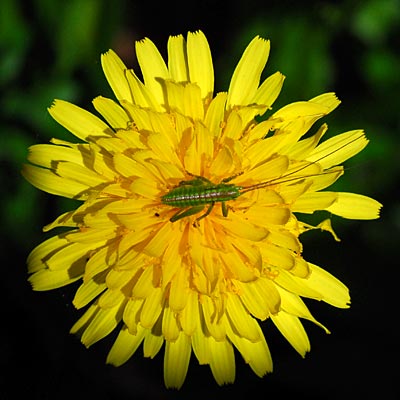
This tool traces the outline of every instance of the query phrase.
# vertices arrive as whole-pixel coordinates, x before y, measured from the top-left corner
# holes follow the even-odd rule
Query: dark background
[[[260,398],[296,398],[319,399],[374,398],[399,399],[398,378],[398,256],[400,222],[399,177],[400,7],[400,0],[334,1],[198,1],[177,2],[73,0],[69,1],[35,0],[20,1],[2,0],[0,7],[0,106],[1,129],[0,163],[1,213],[1,286],[0,381],[0,399],[28,398],[33,399],[213,399],[231,396],[256,396]],[[74,141],[73,137],[51,119],[46,110],[54,98],[66,99],[94,112],[90,101],[98,95],[113,97],[101,70],[100,54],[113,47],[129,66],[136,68],[133,43],[147,35],[165,55],[167,36],[199,29],[206,34],[213,54],[217,92],[228,89],[230,76],[245,47],[256,34],[271,39],[271,53],[265,75],[279,70],[288,77],[274,109],[296,100],[305,100],[327,91],[335,91],[344,103],[323,121],[328,122],[330,135],[364,127],[371,142],[367,148],[347,164],[348,170],[335,189],[366,194],[384,203],[381,219],[374,221],[351,221],[333,217],[333,225],[343,242],[337,243],[326,233],[314,232],[303,235],[305,258],[325,268],[346,283],[351,290],[352,308],[340,310],[320,302],[307,302],[313,314],[332,331],[331,336],[309,322],[304,322],[313,350],[302,360],[269,321],[262,324],[274,361],[274,372],[261,379],[254,375],[237,353],[237,376],[235,385],[218,387],[208,367],[200,366],[193,356],[185,384],[179,392],[164,389],[162,374],[163,352],[154,360],[144,359],[140,348],[128,363],[118,369],[105,364],[105,358],[115,336],[106,339],[88,350],[67,332],[80,314],[71,304],[76,285],[49,292],[33,292],[28,284],[25,260],[30,251],[47,237],[40,229],[62,212],[74,207],[74,203],[40,192],[23,180],[19,172],[29,145],[48,142],[52,136]]]

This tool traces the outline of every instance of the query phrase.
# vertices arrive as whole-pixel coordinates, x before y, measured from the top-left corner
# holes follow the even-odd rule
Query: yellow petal
[[[143,346],[143,353],[144,357],[154,358],[158,353],[164,343],[164,339],[162,335],[158,335],[152,334],[150,330],[149,333],[145,336]]]
[[[288,178],[286,182],[284,177],[283,180],[283,184],[278,186],[279,193],[282,197],[286,204],[293,205],[298,198],[303,195],[309,190],[313,183],[313,181],[305,180],[301,178],[296,178]],[[290,210],[294,211],[292,206]],[[279,182],[280,177],[277,181]],[[289,183],[294,183],[290,185]],[[288,184],[284,184],[287,182]]]
[[[97,282],[94,280],[90,280],[80,286],[75,294],[73,301],[74,306],[78,309],[83,307],[90,303],[94,299],[99,295],[106,289],[106,285],[105,281],[101,282]]]
[[[106,279],[107,287],[112,290],[121,289],[129,282],[131,282],[132,279],[134,283],[137,279],[133,280],[133,278],[137,273],[140,268],[133,268],[125,270],[114,269],[110,269],[107,274]],[[139,296],[135,296],[135,299],[139,298]],[[150,292],[145,292],[148,294]],[[145,296],[141,296],[141,298]]]
[[[98,187],[106,182],[104,178],[89,168],[68,162],[59,162],[55,167],[55,171],[60,177],[78,182],[86,185],[88,189],[91,188]]]
[[[168,69],[171,77],[174,81],[179,82],[189,82],[189,74],[187,62],[186,45],[185,40],[181,34],[176,36],[170,36],[168,40]]]
[[[243,178],[248,178],[257,181],[268,182],[270,179],[278,177],[284,174],[288,167],[289,163],[288,158],[284,156],[277,156],[277,157],[270,159],[266,161],[249,171],[243,174]]]
[[[143,336],[144,332],[141,324],[139,324],[140,318],[140,314],[142,306],[144,302],[143,300],[139,300],[129,299],[125,307],[123,315],[123,321],[126,325],[127,329],[132,336]],[[135,338],[130,338],[133,340]]]
[[[176,82],[171,80],[164,81],[165,88],[165,92],[167,96],[167,100],[169,109],[174,112],[178,112],[183,115],[185,115],[185,85]],[[199,95],[201,90],[197,87],[199,91]]]
[[[83,333],[81,339],[82,343],[87,347],[89,347],[106,336],[114,330],[122,318],[122,314],[125,302],[115,306],[111,308],[105,309],[100,309],[99,307]]]
[[[21,173],[30,183],[39,189],[49,193],[69,198],[84,199],[88,196],[88,189],[87,185],[58,176],[53,171],[35,166],[24,164]]]
[[[72,243],[60,249],[56,252],[47,256],[45,262],[47,267],[52,270],[60,270],[67,269],[74,265],[82,262],[86,262],[87,255],[90,253],[94,246],[91,244]]]
[[[47,269],[40,270],[29,277],[29,280],[32,285],[33,289],[37,291],[45,291],[55,289],[67,285],[76,281],[82,277],[84,269],[84,265],[80,264],[82,265],[75,266],[69,270],[61,270],[51,271]]]
[[[229,329],[228,332],[228,336],[231,341],[241,354],[244,360],[259,377],[263,377],[267,372],[272,372],[273,366],[272,359],[267,343],[263,334],[260,327],[258,325],[260,340],[255,343],[251,342],[248,340],[237,335],[236,333]]]
[[[254,273],[251,268],[248,268],[243,262],[237,261],[237,257],[235,258],[234,254],[230,254],[225,258],[213,256],[213,252],[203,246],[203,255],[202,262],[197,264],[200,270],[201,269],[206,279],[205,283],[207,288],[207,293],[209,293],[216,283],[218,279],[219,275],[221,271],[221,266],[226,266],[227,274],[238,277],[238,279],[249,280],[253,279]]]
[[[233,74],[229,88],[227,102],[227,108],[229,109],[236,105],[245,105],[253,103],[256,92],[260,81],[260,77],[268,58],[270,47],[270,42],[257,36],[250,43],[245,50]]]
[[[282,302],[281,303],[282,310],[292,315],[305,319],[309,320],[324,329],[326,333],[330,333],[328,329],[318,322],[312,315],[300,297],[277,286],[277,288],[280,294]]]
[[[29,147],[29,151],[27,159],[31,163],[40,166],[48,168],[52,168],[55,161],[66,161],[82,165],[85,161],[89,161],[88,157],[86,152],[78,150],[74,148],[70,148],[63,146],[59,146],[51,144],[38,144]],[[86,149],[88,145],[82,145]]]
[[[307,157],[307,161],[317,162],[325,169],[335,165],[337,165],[350,158],[364,149],[368,142],[362,130],[354,130],[333,137],[327,140],[315,148]]]
[[[121,290],[118,289],[114,290],[108,290],[106,291],[99,297],[98,302],[99,307],[103,309],[107,309],[112,308],[124,302],[126,298],[125,294],[121,291]]]
[[[270,76],[261,84],[256,93],[254,97],[254,103],[264,105],[266,105],[269,109],[279,95],[282,88],[285,76],[280,73],[281,72],[277,72]]]
[[[245,138],[248,140],[249,144],[254,143],[255,146],[260,146],[259,149],[264,147],[271,148],[271,140],[275,141],[275,143],[279,143],[282,139],[278,137],[270,137],[265,139],[269,132],[273,128],[274,122],[270,120],[265,121],[261,121],[260,123],[252,125],[246,133]],[[262,156],[262,159],[266,159],[274,153],[274,149],[271,149],[270,153],[266,156]],[[247,151],[251,150],[251,145],[248,146]],[[255,160],[255,165],[257,162]],[[259,140],[263,139],[265,140]],[[268,143],[268,145],[265,144]]]
[[[325,209],[329,210],[332,205],[337,201],[338,197],[338,193],[332,192],[307,192],[296,200],[292,207],[292,212],[311,213],[317,210],[321,210]]]
[[[293,255],[288,249],[265,242],[260,246],[260,251],[263,256],[264,263],[288,270],[293,269],[295,262]]]
[[[209,348],[211,355],[209,364],[214,378],[219,385],[225,385],[223,384],[233,383],[235,379],[235,361],[233,348],[230,342],[226,340],[221,341],[217,341],[211,337],[209,341]]]
[[[141,129],[152,131],[154,135],[158,137],[159,134],[165,136],[166,145],[176,152],[176,147],[178,144],[180,139],[176,130],[176,127],[173,118],[167,113],[163,113],[157,112],[150,110],[143,110],[135,108],[136,113],[138,112],[145,113],[146,117],[145,118],[141,117]],[[175,153],[175,158],[173,162],[177,162],[178,159]],[[135,122],[139,127],[139,122],[135,118]],[[138,135],[140,142],[144,139]],[[147,148],[144,145],[143,148]],[[145,119],[146,123],[144,124]],[[134,115],[137,116],[138,114]]]
[[[226,101],[227,97],[227,93],[221,92],[216,95],[212,100],[208,107],[205,117],[204,122],[208,129],[214,137],[219,137],[222,129],[222,124],[224,120],[225,106]]]
[[[253,104],[250,105],[237,107],[237,110],[235,107],[235,109],[240,117],[241,118],[243,127],[249,127],[250,125],[255,123],[254,118],[257,116],[262,115],[267,111],[268,107],[263,105]]]
[[[29,255],[27,259],[28,267],[28,272],[33,273],[45,268],[48,268],[44,261],[48,258],[49,254],[56,252],[65,247],[69,245],[69,241],[64,237],[58,235],[50,238],[46,240],[34,248]]]
[[[338,105],[342,102],[336,97],[336,94],[332,92],[328,92],[317,96],[309,100],[311,102],[316,104],[320,104],[327,108],[327,112],[329,113],[339,106]]]
[[[279,227],[270,226],[269,229],[268,241],[282,247],[287,248],[298,253],[302,251],[302,246],[300,242],[296,236],[289,232]]]
[[[206,335],[202,328],[200,323],[198,323],[197,328],[194,332],[192,339],[192,345],[193,351],[200,365],[208,364],[211,357],[210,351],[209,349],[210,345],[209,344],[212,339],[211,335]]]
[[[323,269],[311,263],[309,263],[312,272],[304,283],[307,287],[320,292],[319,300],[321,300],[336,307],[343,308],[348,308],[350,303],[349,290],[344,284],[332,275]]]
[[[146,298],[151,297],[155,290],[153,282],[154,268],[153,266],[148,266],[142,270],[140,277],[135,279],[135,285],[132,290],[132,296],[135,298]],[[117,273],[121,274],[121,271],[115,271]],[[126,280],[126,277],[123,277],[123,280]],[[130,273],[129,269],[126,273]],[[112,275],[110,272],[110,278]]]
[[[91,245],[98,245],[108,240],[116,237],[116,229],[113,225],[109,229],[99,230],[101,229],[83,228],[80,230],[71,232],[66,234],[65,237],[72,243],[78,243],[82,245],[88,244]]]
[[[155,288],[153,292],[145,301],[141,312],[140,321],[142,325],[147,328],[152,328],[156,322],[162,310],[162,296],[163,294],[161,288]]]
[[[229,138],[233,140],[238,140],[242,135],[243,128],[242,124],[242,120],[236,110],[233,110],[230,112],[223,130],[223,137],[225,138]]]
[[[195,84],[187,84],[184,88],[183,93],[183,97],[184,107],[183,114],[190,117],[194,120],[203,120],[204,114],[204,107],[201,98],[201,92],[199,87]]]
[[[281,120],[284,127],[289,122],[295,121],[306,117],[315,117],[315,120],[329,113],[329,108],[322,104],[318,103],[314,103],[310,101],[299,101],[287,105],[282,108],[273,114],[272,118],[277,120]],[[280,128],[279,124],[276,126]]]
[[[129,177],[138,176],[142,177],[146,172],[143,171],[144,167],[139,165],[136,161],[124,154],[118,153],[114,156],[114,165],[116,169],[119,174],[125,177]]]
[[[327,124],[322,124],[316,133],[310,137],[301,140],[294,144],[289,150],[288,154],[292,159],[302,160],[306,159],[315,148],[318,144],[320,140],[326,132],[328,128]],[[308,160],[311,161],[313,160]]]
[[[71,103],[61,100],[55,100],[52,106],[48,110],[51,115],[57,122],[79,138],[85,141],[89,141],[91,137],[108,136],[113,135],[112,129],[100,119],[89,112]]]
[[[188,271],[183,264],[177,271],[171,283],[170,289],[169,300],[169,305],[175,312],[180,311],[184,309],[188,300],[189,288],[189,280]],[[174,263],[179,263],[175,258]]]
[[[261,271],[262,267],[262,256],[260,251],[259,246],[254,245],[251,241],[244,241],[239,238],[236,239],[232,238],[231,245],[226,244],[226,249],[230,252],[238,254],[242,258],[244,263],[252,269],[255,274],[257,274],[254,269]]]
[[[211,98],[214,90],[214,73],[212,59],[210,49],[206,37],[201,31],[198,31],[193,33],[189,31],[187,39],[187,49],[188,65],[190,80],[190,82],[195,83],[201,88],[201,98]]]
[[[191,352],[191,341],[189,337],[182,332],[181,333],[175,342],[166,341],[164,361],[164,381],[167,388],[175,388],[179,389],[182,385],[186,376],[189,364]]]
[[[248,218],[251,222],[260,224],[264,226],[268,229],[269,224],[273,224],[284,225],[288,221],[291,214],[289,209],[284,207],[279,208],[272,205],[268,209],[266,205],[253,205],[244,212],[244,217]],[[260,216],[262,216],[262,220],[260,220]]]
[[[296,255],[295,259],[295,263],[294,267],[290,270],[291,274],[300,278],[306,278],[308,277],[310,273],[310,269],[308,264],[300,255]]]
[[[162,85],[160,83],[160,78],[164,80],[169,78],[169,72],[161,55],[154,44],[150,39],[146,38],[135,43],[137,57],[143,76],[145,84],[159,104],[164,104],[165,102]]]
[[[187,267],[181,263],[180,257],[180,253],[179,242],[171,239],[171,242],[164,252],[162,259],[162,286],[165,287],[174,279],[176,279],[179,274],[178,282],[175,283],[177,288],[183,285],[185,271],[180,271],[180,269],[184,269]],[[177,306],[181,305],[183,300],[180,293],[174,293],[172,302],[173,306]]]
[[[116,55],[114,51],[110,50],[101,56],[101,62],[103,70],[107,80],[115,95],[118,100],[121,101],[125,100],[130,102],[134,102],[133,101],[131,93],[131,89],[126,78],[127,68],[120,58]]]
[[[181,163],[176,152],[168,139],[167,135],[155,133],[149,136],[148,140],[148,144],[156,155],[159,155],[159,160],[156,159],[149,162],[154,165],[160,168],[160,173],[162,173],[165,180],[167,180],[170,178],[178,178],[183,177],[180,168]]]
[[[144,252],[149,255],[155,257],[160,257],[164,252],[173,233],[173,228],[170,228],[172,224],[168,223],[162,226],[154,235],[150,241],[145,247]]]
[[[366,220],[379,218],[379,215],[382,204],[375,200],[369,197],[362,195],[352,193],[338,192],[337,195],[337,200],[333,204],[325,209],[329,211],[344,218]]]
[[[91,213],[86,213],[84,217],[84,222],[86,226],[99,229],[110,229],[115,228],[117,219],[130,228],[130,225],[125,222],[131,222],[129,218],[131,215],[137,227],[131,227],[132,230],[139,236],[141,236],[140,228],[145,229],[149,227],[148,225],[150,222],[147,213],[140,214],[143,206],[148,205],[148,200],[144,199],[121,199],[123,200],[99,201],[91,207]],[[132,245],[138,241],[131,237]],[[126,236],[131,235],[127,231]],[[131,214],[126,215],[129,211]],[[146,217],[146,221],[142,219]]]
[[[75,323],[70,330],[71,331],[69,332],[74,334],[79,332],[83,332],[90,323],[90,322],[94,317],[99,309],[97,305],[98,304],[92,304],[79,319],[79,320],[75,322]]]
[[[207,328],[210,333],[215,339],[219,341],[224,340],[226,333],[225,320],[223,315],[221,319],[218,316],[215,304],[208,295],[200,295],[200,303],[202,312],[204,319],[205,324]]]
[[[230,214],[227,218],[222,219],[222,218],[218,221],[226,230],[232,234],[232,236],[237,236],[246,239],[254,241],[260,241],[264,239],[268,236],[269,232],[266,228],[258,226],[255,224],[250,223],[242,218],[236,214],[232,213],[232,217]]]
[[[214,176],[223,176],[232,172],[233,168],[233,159],[232,152],[228,148],[224,146],[219,151],[215,157],[212,161],[210,168],[210,174]]]
[[[280,308],[280,297],[274,283],[265,278],[260,278],[251,282],[242,283],[238,281],[234,281],[235,287],[239,288],[239,294],[242,301],[248,311],[258,319],[264,320],[272,313],[277,313]]]
[[[207,165],[212,162],[213,157],[214,153],[214,143],[212,139],[212,136],[206,127],[199,121],[195,121],[194,126],[194,131],[195,141],[197,149],[197,154],[202,163]]]
[[[106,246],[99,250],[98,250],[92,255],[90,257],[86,264],[85,271],[84,279],[84,283],[89,281],[98,274],[109,268],[108,262],[109,260],[109,248]]]
[[[99,96],[93,100],[93,104],[96,109],[107,121],[114,129],[127,129],[129,124],[130,120],[124,109],[112,100],[101,96]]]
[[[315,176],[311,176],[312,183],[307,190],[313,191],[317,191],[322,190],[332,185],[339,177],[343,175],[344,171],[343,166],[337,166],[324,171],[319,175]]]
[[[163,307],[162,324],[162,334],[164,338],[167,342],[175,342],[178,338],[181,331],[180,327],[177,322],[176,313],[169,307]]]
[[[126,108],[131,105],[136,105],[144,108],[148,108],[158,112],[164,111],[161,105],[157,101],[156,95],[152,93],[150,88],[146,87],[140,80],[132,70],[126,71],[126,78],[129,85],[132,96],[134,100],[130,101],[126,99],[120,101],[123,107]]]
[[[195,175],[199,175],[203,176],[204,174],[203,166],[207,161],[211,162],[210,158],[213,152],[213,143],[212,138],[210,134],[203,124],[196,122],[193,132],[193,139],[186,152],[184,159],[185,169],[191,173]]]
[[[191,290],[188,294],[187,302],[185,307],[179,315],[179,320],[182,328],[186,335],[191,336],[193,335],[197,327],[200,320],[199,311],[198,299],[198,295],[195,291]]]
[[[258,324],[256,320],[251,316],[247,312],[240,300],[239,297],[233,294],[229,294],[227,298],[226,311],[228,313],[232,328],[236,332],[242,337],[246,338],[252,342],[256,342],[260,340],[260,333],[258,329]]]
[[[279,285],[288,291],[296,294],[300,296],[305,297],[321,300],[322,296],[317,287],[307,284],[308,280],[311,276],[308,276],[307,280],[297,277],[293,275],[289,272],[282,269],[278,272],[280,273],[275,277],[274,281]]]
[[[179,113],[174,115],[174,119],[175,129],[177,137],[177,140],[180,145],[180,148],[183,149],[191,142],[192,138],[190,131],[192,129],[193,123],[189,118]]]
[[[309,101],[303,101],[292,103],[282,108],[272,115],[271,120],[276,121],[274,128],[281,135],[284,133],[289,133],[285,139],[281,143],[293,146],[301,136],[308,132],[312,125],[319,119],[330,112],[340,103],[334,93],[327,93]]]
[[[135,335],[130,334],[126,326],[124,326],[120,331],[117,338],[114,343],[107,357],[107,361],[106,362],[115,366],[119,366],[125,363],[135,352],[141,343],[146,333],[145,329],[139,326],[137,334]]]
[[[298,317],[287,313],[282,311],[275,315],[271,315],[272,320],[281,333],[288,341],[299,354],[303,357],[305,356],[306,352],[310,351],[310,343],[307,335]]]

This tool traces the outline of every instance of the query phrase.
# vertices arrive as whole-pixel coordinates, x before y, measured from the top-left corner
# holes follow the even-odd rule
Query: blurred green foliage
[[[150,37],[164,53],[168,36],[202,28],[208,37],[214,57],[217,90],[226,90],[233,70],[245,46],[256,34],[271,39],[271,54],[265,75],[279,70],[287,76],[284,88],[275,108],[294,101],[311,98],[325,91],[335,91],[343,101],[342,106],[326,119],[332,135],[349,129],[364,128],[372,142],[366,150],[349,163],[349,171],[337,186],[341,190],[349,190],[374,196],[384,202],[388,213],[400,216],[397,187],[400,168],[396,158],[399,145],[399,118],[398,105],[400,57],[400,0],[334,1],[272,1],[256,2],[243,9],[233,3],[210,14],[212,2],[193,3],[190,17],[178,17],[184,9],[173,3],[154,14],[151,5],[144,2],[80,0],[63,1],[41,0],[20,1],[2,0],[0,7],[0,57],[1,116],[0,182],[2,190],[2,231],[28,249],[38,241],[38,228],[72,205],[67,201],[41,193],[24,181],[19,172],[26,157],[28,145],[47,142],[52,137],[74,140],[72,136],[50,118],[46,110],[55,98],[66,99],[93,111],[89,101],[98,95],[112,96],[101,71],[100,54],[113,46],[130,66],[135,67],[133,42],[145,36]],[[397,219],[393,224],[397,230],[400,223]]]

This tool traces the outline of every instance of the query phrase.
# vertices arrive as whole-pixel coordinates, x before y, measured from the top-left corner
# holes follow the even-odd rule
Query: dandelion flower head
[[[278,72],[259,82],[270,51],[270,42],[256,36],[245,50],[232,76],[228,91],[214,95],[214,70],[209,45],[202,31],[169,38],[167,64],[151,40],[145,39],[136,43],[136,53],[143,77],[142,81],[112,50],[102,55],[102,67],[117,100],[101,97],[94,98],[93,104],[100,118],[66,101],[56,100],[49,110],[52,117],[76,137],[70,142],[52,139],[51,144],[32,145],[23,173],[27,180],[40,189],[55,195],[81,200],[79,207],[62,215],[43,229],[62,227],[62,231],[36,247],[28,257],[29,278],[34,290],[51,290],[79,280],[80,284],[73,300],[74,307],[86,310],[70,331],[79,334],[84,345],[89,347],[114,331],[118,333],[106,361],[117,366],[123,364],[142,346],[145,357],[154,357],[164,349],[164,379],[167,387],[180,387],[184,382],[192,353],[200,364],[208,364],[218,384],[232,383],[235,378],[235,349],[260,378],[272,370],[272,359],[260,322],[269,319],[302,357],[311,347],[301,319],[311,321],[328,331],[311,314],[302,298],[317,299],[339,308],[348,308],[350,300],[347,287],[322,268],[302,258],[301,232],[317,228],[333,232],[329,218],[315,227],[300,221],[295,213],[312,213],[319,209],[350,219],[372,219],[378,217],[381,204],[363,195],[324,190],[343,174],[341,163],[361,151],[368,142],[362,130],[352,130],[321,141],[328,128],[324,125],[304,138],[315,122],[336,108],[340,102],[333,93],[326,93],[306,101],[298,101],[275,111],[270,111],[283,85],[284,76]],[[183,197],[178,205],[165,201],[175,188],[182,188]],[[227,188],[233,188],[239,195],[225,194]]]

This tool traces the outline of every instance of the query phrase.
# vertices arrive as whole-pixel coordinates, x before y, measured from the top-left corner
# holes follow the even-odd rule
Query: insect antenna
[[[290,172],[285,175],[274,178],[268,181],[248,186],[242,186],[241,193],[242,194],[255,190],[264,188],[274,184],[280,184],[306,178],[337,173],[338,171],[337,169],[333,170],[325,171],[318,173],[310,174],[299,177],[298,176],[292,177],[290,175],[296,174],[309,167],[316,164],[324,159],[325,159],[340,150],[350,145],[358,140],[365,138],[364,131],[359,136],[345,143],[339,147],[313,161],[309,161],[309,163],[297,169]],[[331,146],[335,146],[334,142]]]

